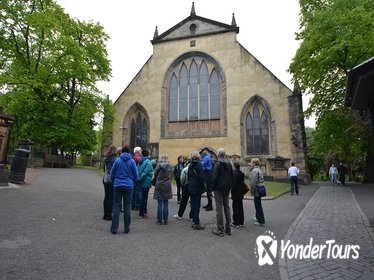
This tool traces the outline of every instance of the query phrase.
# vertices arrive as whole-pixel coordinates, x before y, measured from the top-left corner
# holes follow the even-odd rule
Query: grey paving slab
[[[304,260],[306,259],[289,258],[279,259],[279,263],[281,279],[304,279],[304,277],[313,277],[317,279],[361,279],[368,278],[374,279],[374,241],[372,233],[372,228],[366,216],[360,207],[351,189],[341,187],[323,186],[316,191],[314,195],[303,210],[295,220],[288,231],[285,239],[290,240],[292,244],[308,245],[312,237],[313,239],[313,245],[326,245],[327,247],[321,258]],[[360,247],[359,251],[359,257],[355,259],[351,249],[346,249],[348,245]],[[330,258],[328,255],[328,246],[325,242],[329,240],[335,240],[332,246]],[[336,258],[331,255],[335,254]]]

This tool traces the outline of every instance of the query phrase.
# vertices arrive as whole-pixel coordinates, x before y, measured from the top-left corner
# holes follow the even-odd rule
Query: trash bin
[[[25,176],[26,170],[28,163],[30,151],[25,149],[16,149],[15,152],[10,169],[9,174],[9,182],[14,183],[20,184],[24,183]]]

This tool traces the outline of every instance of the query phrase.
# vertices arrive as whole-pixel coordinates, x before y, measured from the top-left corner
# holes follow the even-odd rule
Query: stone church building
[[[299,168],[303,178],[307,178],[304,120],[298,116],[302,109],[301,95],[289,89],[236,40],[239,29],[233,15],[231,24],[226,24],[196,15],[194,4],[189,16],[159,36],[157,26],[152,41],[153,53],[131,82],[115,102],[115,121],[113,129],[113,142],[117,147],[128,143],[132,148],[136,146],[148,147],[152,157],[157,158],[162,154],[167,153],[172,164],[175,164],[179,155],[188,155],[193,151],[207,146],[214,156],[217,149],[223,147],[229,156],[240,158],[245,172],[251,158],[256,157],[260,158],[262,168],[269,179],[286,178],[290,162],[294,161]]]

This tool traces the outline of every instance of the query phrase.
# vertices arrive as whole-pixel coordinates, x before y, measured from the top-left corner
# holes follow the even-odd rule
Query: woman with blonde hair
[[[162,154],[160,160],[155,169],[154,176],[156,179],[154,194],[153,198],[157,200],[158,204],[157,211],[157,224],[162,225],[168,225],[168,200],[172,198],[171,177],[171,169],[167,154]]]
[[[112,220],[113,198],[113,183],[111,179],[110,172],[112,166],[116,158],[117,149],[114,145],[110,145],[106,152],[105,151],[104,156],[105,158],[103,163],[104,173],[103,179],[104,191],[104,202],[103,200],[104,214],[103,219],[108,221]]]
[[[262,206],[261,201],[261,199],[257,186],[263,184],[264,181],[262,169],[261,171],[260,166],[260,162],[258,158],[252,158],[250,165],[251,169],[252,169],[249,176],[249,182],[251,187],[250,188],[251,194],[254,198],[254,203],[256,211],[255,224],[255,225],[260,226],[264,226],[265,224],[265,220]]]

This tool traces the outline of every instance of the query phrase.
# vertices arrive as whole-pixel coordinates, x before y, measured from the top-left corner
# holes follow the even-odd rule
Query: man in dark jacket
[[[114,196],[113,215],[112,219],[111,232],[116,235],[119,223],[119,214],[121,206],[122,199],[124,203],[124,230],[127,234],[130,230],[131,219],[131,215],[130,211],[131,207],[132,193],[135,185],[138,178],[138,169],[134,161],[131,156],[130,151],[130,147],[126,145],[122,149],[122,153],[119,158],[116,159],[111,169],[110,174],[111,175],[114,188]]]
[[[342,185],[345,186],[345,180],[346,172],[346,168],[343,164],[342,162],[341,162],[338,168],[338,171],[339,179]]]
[[[188,191],[190,195],[191,204],[191,208],[193,223],[192,228],[198,230],[202,230],[205,228],[200,225],[200,221],[199,217],[201,202],[201,195],[204,191],[204,178],[202,168],[201,166],[199,153],[196,151],[191,154],[191,162],[188,168]]]
[[[233,186],[233,172],[231,163],[226,159],[225,154],[225,149],[221,148],[217,150],[218,160],[214,166],[213,171],[213,189],[215,198],[216,206],[217,228],[212,230],[213,234],[215,234],[221,237],[225,236],[224,235],[223,216],[223,210],[225,217],[225,232],[227,235],[231,235],[231,219],[229,203],[229,194]]]

